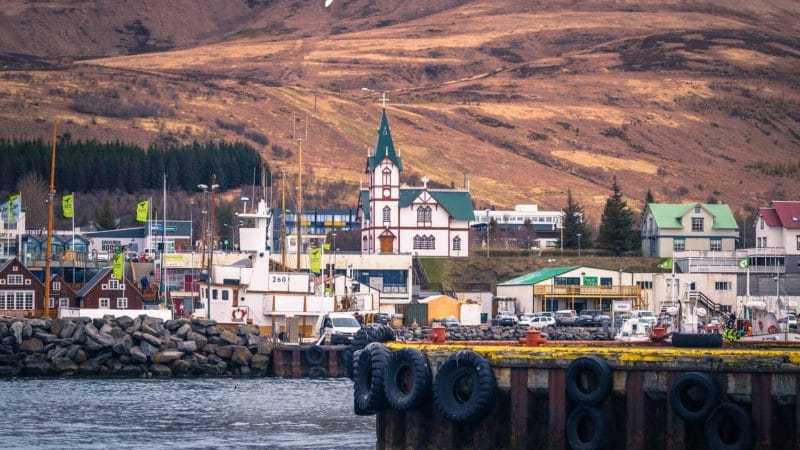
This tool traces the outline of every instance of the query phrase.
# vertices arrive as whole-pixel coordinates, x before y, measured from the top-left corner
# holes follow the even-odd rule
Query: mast
[[[211,295],[212,273],[213,267],[214,245],[214,207],[215,199],[214,195],[216,183],[216,175],[213,173],[211,183],[211,198],[210,196],[211,203],[209,212],[210,234],[209,232],[210,248],[210,252],[208,266],[208,285],[206,303],[207,318],[210,318],[210,305]]]
[[[286,226],[286,220],[285,197],[285,180],[286,176],[284,171],[282,169],[281,186],[281,217],[282,221],[280,235],[281,242],[280,246],[281,250],[281,261],[283,269],[281,270],[286,270],[286,240],[285,236]]]
[[[166,236],[167,232],[166,213],[167,210],[166,183],[167,176],[165,171],[163,178],[163,192],[162,229],[163,227],[162,236],[162,249],[161,254],[160,277],[159,295],[163,297],[165,307],[167,303],[166,294],[166,284],[164,278],[165,272],[164,268],[166,248]]]
[[[299,143],[298,172],[298,186],[297,209],[297,226],[296,230],[297,240],[297,255],[296,268],[299,272],[300,266],[301,255],[302,249],[301,233],[302,223],[302,210],[303,206],[302,185],[302,139]]]
[[[53,207],[55,191],[54,183],[55,175],[56,149],[56,141],[57,137],[56,130],[56,125],[54,122],[51,160],[50,183],[48,195],[48,220],[47,235],[46,254],[44,284],[45,284],[43,301],[44,305],[45,317],[50,315],[49,301],[50,291],[50,281],[52,248],[53,218]]]

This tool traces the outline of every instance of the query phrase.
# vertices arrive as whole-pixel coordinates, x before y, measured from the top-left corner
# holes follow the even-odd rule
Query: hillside
[[[650,187],[659,201],[722,201],[740,212],[778,198],[799,198],[800,102],[800,11],[791,0],[756,0],[730,9],[723,1],[576,1],[470,0],[433,2],[376,0],[337,0],[327,9],[321,1],[137,2],[62,1],[5,1],[0,23],[0,52],[4,71],[0,73],[0,137],[49,137],[54,119],[74,138],[129,141],[143,145],[211,139],[246,139],[261,149],[273,168],[296,172],[299,147],[292,134],[303,136],[303,164],[318,180],[347,181],[353,189],[342,193],[342,203],[356,204],[355,186],[363,177],[364,159],[378,124],[381,92],[386,92],[390,125],[408,175],[425,176],[446,184],[463,185],[467,173],[476,206],[512,207],[515,203],[538,203],[544,208],[562,208],[569,187],[596,225],[614,175],[636,209]]]

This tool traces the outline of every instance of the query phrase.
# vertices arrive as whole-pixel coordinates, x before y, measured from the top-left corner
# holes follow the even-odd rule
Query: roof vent
[[[800,218],[797,216],[793,216],[792,219],[793,222],[797,222],[800,221]]]

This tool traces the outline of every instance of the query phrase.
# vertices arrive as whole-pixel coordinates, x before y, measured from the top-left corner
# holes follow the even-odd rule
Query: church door
[[[380,236],[380,253],[393,253],[393,246],[394,236]]]

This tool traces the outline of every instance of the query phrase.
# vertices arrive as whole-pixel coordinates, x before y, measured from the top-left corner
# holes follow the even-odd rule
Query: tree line
[[[188,192],[197,191],[197,184],[209,184],[211,174],[215,174],[221,190],[252,184],[254,177],[259,180],[261,176],[262,159],[258,151],[245,142],[210,141],[202,144],[197,142],[173,147],[151,147],[147,149],[123,142],[73,141],[70,134],[66,133],[57,139],[56,170],[55,184],[61,192],[121,191],[129,193],[162,188],[163,176],[167,174],[167,187],[171,190],[180,189]],[[29,140],[14,140],[0,139],[0,192],[13,192],[19,181],[28,174],[35,173],[45,180],[50,180],[50,163],[52,144],[41,139]]]

